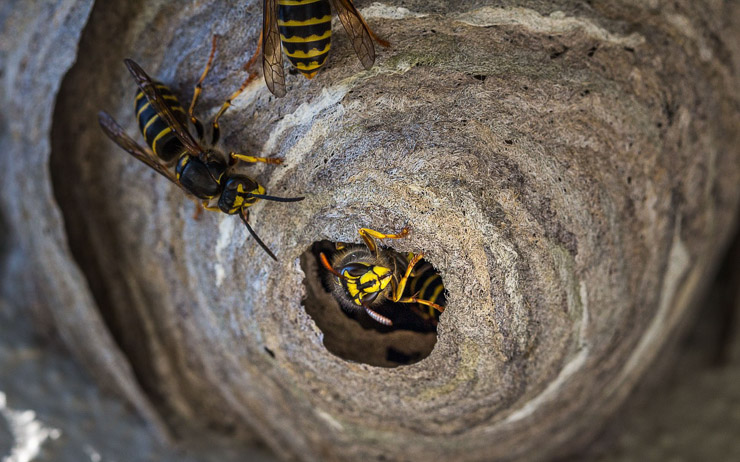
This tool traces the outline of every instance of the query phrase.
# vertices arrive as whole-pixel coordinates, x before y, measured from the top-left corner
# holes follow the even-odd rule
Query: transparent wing
[[[190,195],[179,183],[173,173],[155,159],[143,148],[126,134],[124,131],[110,115],[103,111],[98,112],[98,120],[101,127],[108,137],[133,156],[181,188],[186,194]]]
[[[161,94],[152,80],[139,65],[130,59],[125,59],[124,62],[141,90],[142,90],[151,105],[158,114],[172,130],[172,131],[191,154],[203,157],[205,153],[201,146],[197,143],[189,132],[181,122],[172,112]]]
[[[373,43],[369,28],[353,4],[351,0],[332,0],[333,7],[337,12],[339,18],[351,39],[353,48],[365,69],[369,69],[373,66],[375,58],[375,52]]]
[[[286,93],[284,72],[282,54],[282,47],[277,20],[277,0],[264,0],[263,13],[263,20],[262,43],[263,54],[262,59],[264,79],[270,91],[277,97],[283,97]]]

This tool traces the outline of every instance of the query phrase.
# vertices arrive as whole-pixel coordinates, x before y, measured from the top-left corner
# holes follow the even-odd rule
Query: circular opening
[[[354,304],[347,298],[340,300],[343,294],[347,294],[345,285],[323,265],[319,256],[323,253],[340,274],[342,266],[333,261],[340,254],[346,256],[343,263],[356,262],[360,254],[369,252],[362,244],[340,244],[341,249],[337,250],[337,243],[323,240],[316,242],[301,256],[301,265],[305,275],[306,297],[303,302],[306,310],[324,335],[323,342],[328,351],[341,358],[375,366],[390,367],[413,364],[427,357],[436,343],[440,312],[428,306],[412,302],[395,302],[381,295],[370,307],[373,311],[391,321],[393,325],[385,325],[372,318],[361,306]],[[445,293],[440,273],[431,265],[423,259],[416,264],[407,282],[403,296],[431,300],[444,307]],[[388,284],[384,294],[390,296],[394,285],[404,274],[409,261],[407,257],[393,250],[381,246],[379,251],[387,261],[399,262],[392,271],[394,282]]]

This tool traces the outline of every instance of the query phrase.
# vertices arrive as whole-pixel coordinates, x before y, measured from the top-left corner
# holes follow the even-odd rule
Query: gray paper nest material
[[[288,97],[276,101],[260,82],[251,85],[222,120],[225,147],[241,152],[285,157],[284,166],[248,168],[274,195],[308,195],[298,204],[261,203],[251,212],[254,227],[281,260],[274,264],[250,238],[236,218],[212,213],[193,221],[192,204],[175,188],[109,142],[95,124],[97,110],[106,109],[134,135],[133,83],[120,60],[129,56],[187,100],[206,60],[212,32],[224,34],[198,109],[209,116],[244,77],[241,67],[254,50],[261,21],[261,2],[133,2],[97,2],[80,39],[76,62],[58,86],[74,50],[73,41],[41,41],[69,59],[62,69],[41,65],[52,53],[36,53],[34,46],[6,51],[5,100],[14,111],[3,115],[4,162],[13,157],[13,168],[4,174],[2,209],[13,239],[26,255],[26,296],[96,376],[128,398],[145,417],[182,435],[208,428],[240,438],[264,440],[280,457],[305,459],[452,458],[456,460],[541,459],[565,453],[589,439],[633,387],[682,318],[690,300],[714,266],[733,227],[740,193],[740,158],[738,154],[738,32],[727,18],[738,18],[737,6],[681,1],[666,6],[608,2],[594,5],[523,1],[486,6],[481,2],[404,2],[404,8],[375,3],[363,12],[379,34],[392,42],[369,72],[362,71],[337,21],[330,66],[312,81],[288,75]],[[356,242],[360,225],[391,231],[411,227],[411,237],[388,244],[399,251],[422,251],[443,275],[450,298],[430,357],[411,366],[388,369],[347,362],[326,351],[321,333],[300,303],[304,293],[299,256],[318,240]]]

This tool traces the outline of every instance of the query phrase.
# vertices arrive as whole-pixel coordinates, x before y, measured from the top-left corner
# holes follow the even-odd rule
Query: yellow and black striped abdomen
[[[431,264],[422,259],[414,268],[413,276],[407,284],[405,295],[410,296],[416,295],[420,299],[429,301],[444,306],[446,301],[442,279],[439,273],[435,270]]]
[[[135,110],[140,129],[147,143],[158,157],[165,162],[169,162],[175,159],[186,150],[172,130],[150,104],[142,91],[140,90],[136,93]],[[166,85],[156,82],[156,87],[167,102],[169,107],[177,118],[186,126],[186,113],[180,104],[177,98]]]
[[[329,0],[278,0],[278,25],[284,52],[296,68],[308,78],[312,78],[326,61],[330,49],[331,35],[331,9]]]

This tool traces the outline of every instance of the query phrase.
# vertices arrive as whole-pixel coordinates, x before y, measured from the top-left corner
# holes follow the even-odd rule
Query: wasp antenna
[[[260,199],[281,202],[295,202],[300,201],[305,199],[305,197],[286,198],[266,195],[256,194],[250,194],[247,196]]]
[[[322,264],[326,269],[337,277],[343,279],[347,279],[347,277],[339,273],[331,266],[323,252],[321,252],[320,255],[320,259]]]
[[[368,315],[373,319],[381,324],[389,326],[392,326],[392,321],[388,318],[379,314],[364,304],[363,307]]]
[[[273,260],[277,261],[276,257],[257,235],[248,222],[247,218],[243,209],[239,214],[239,215],[249,232],[256,241],[265,251]]]

